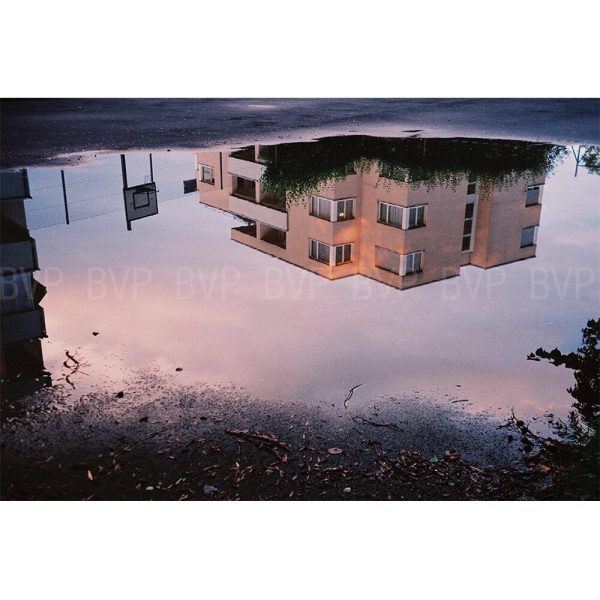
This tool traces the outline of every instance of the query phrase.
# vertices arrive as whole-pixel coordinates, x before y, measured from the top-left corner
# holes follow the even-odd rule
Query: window
[[[537,228],[538,227],[535,226],[522,229],[521,243],[521,247],[527,247],[532,246],[536,244],[537,232]]]
[[[352,261],[353,249],[353,244],[351,243],[333,246],[314,240],[310,240],[310,244],[309,257],[320,262],[333,266],[344,264]]]
[[[413,206],[408,209],[408,223],[406,228],[409,229],[420,227],[425,225],[425,205],[421,205],[419,206]]]
[[[401,257],[398,253],[376,246],[376,266],[381,269],[397,274],[400,274],[400,269]]]
[[[526,193],[526,206],[537,205],[539,201],[541,193],[541,186],[537,185],[533,186],[528,186]]]
[[[402,226],[402,221],[403,211],[402,207],[384,202],[379,202],[378,213],[378,222],[401,228]]]
[[[352,244],[346,244],[340,245],[335,247],[335,265],[345,264],[343,263],[351,262],[352,258]]]
[[[335,202],[336,206],[336,220],[339,221],[350,220],[354,218],[353,212],[354,204],[354,199],[350,198],[351,199],[345,199]]]
[[[201,177],[201,181],[205,183],[214,184],[213,168],[211,166],[203,165],[199,165]]]
[[[477,188],[477,183],[475,182],[469,182],[467,188],[467,195],[471,195],[476,194]]]
[[[426,205],[421,205],[405,208],[384,202],[379,202],[378,211],[378,222],[404,229],[411,229],[424,226],[425,222]]]
[[[311,196],[310,211],[311,215],[331,221],[331,201],[327,199],[316,196]]]
[[[329,221],[334,222],[354,219],[354,198],[338,200],[332,200],[316,196],[311,196],[310,203],[310,214]]]
[[[461,251],[465,252],[469,252],[473,250],[473,235],[475,212],[475,202],[468,202],[465,206],[465,210],[463,230],[462,245]]]
[[[232,182],[233,186],[232,194],[237,197],[253,202],[256,202],[256,182],[253,180],[238,176],[233,176]]]
[[[329,264],[330,260],[330,252],[331,248],[329,245],[319,242],[315,240],[310,240],[310,258],[324,263]]]
[[[422,252],[417,252],[404,256],[404,274],[408,275],[419,272],[421,271],[422,261]]]

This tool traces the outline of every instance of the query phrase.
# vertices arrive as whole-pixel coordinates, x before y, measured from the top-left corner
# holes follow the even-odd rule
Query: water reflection
[[[78,394],[88,393],[108,379],[117,391],[124,388],[129,369],[162,369],[175,374],[178,382],[235,383],[263,398],[334,404],[358,383],[364,383],[352,401],[400,390],[439,393],[445,401],[456,393],[479,409],[516,407],[531,414],[568,407],[566,374],[538,369],[524,358],[536,346],[574,347],[573,333],[597,307],[597,179],[582,165],[575,180],[570,149],[547,144],[474,140],[397,139],[346,137],[299,144],[259,145],[224,151],[153,153],[153,172],[149,171],[148,153],[127,153],[128,183],[157,183],[157,214],[126,231],[120,154],[103,154],[65,169],[70,227],[53,226],[66,221],[60,168],[29,168],[32,199],[22,199],[29,229],[37,229],[42,282],[50,288],[44,304],[49,337],[42,341],[46,364],[56,386],[65,380],[65,349],[86,366],[84,377],[72,376]],[[40,314],[39,300],[43,291],[26,276],[39,291],[31,294],[31,311]],[[26,373],[26,359],[16,355],[17,372]],[[40,354],[32,379],[39,379],[44,365]],[[439,281],[404,294],[397,291]]]
[[[1,239],[0,265],[1,275],[1,340],[0,353],[2,398],[15,399],[51,384],[50,374],[45,371],[42,350],[41,339],[46,337],[45,315],[40,303],[46,293],[46,287],[34,279],[34,274],[39,268],[36,243],[29,233],[24,203],[30,198],[27,171],[0,174],[0,211]]]
[[[254,145],[232,152],[197,152],[197,184],[201,203],[229,212],[247,222],[231,231],[231,239],[332,280],[359,274],[403,290],[458,275],[462,266],[472,265],[485,269],[534,257],[546,174],[564,151],[548,144],[462,140],[349,138],[326,139],[309,144]]]

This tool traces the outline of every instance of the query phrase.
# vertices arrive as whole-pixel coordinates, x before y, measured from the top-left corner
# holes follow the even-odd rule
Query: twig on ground
[[[350,389],[343,403],[345,409],[347,409],[347,404],[351,397],[352,397],[354,390],[363,385],[363,383],[355,385],[351,388]]]

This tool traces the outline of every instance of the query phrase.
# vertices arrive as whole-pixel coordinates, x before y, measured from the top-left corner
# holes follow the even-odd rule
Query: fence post
[[[124,207],[127,225],[127,230],[131,232],[131,224],[127,216],[126,193],[126,188],[128,187],[127,182],[127,173],[125,155],[121,154],[121,162],[123,185],[123,193]]]
[[[65,172],[61,168],[61,176],[63,196],[66,222],[67,225],[70,224],[67,197],[65,177]]]

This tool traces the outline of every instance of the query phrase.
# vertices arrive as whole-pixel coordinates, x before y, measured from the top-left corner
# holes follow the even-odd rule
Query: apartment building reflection
[[[276,166],[278,147],[255,145],[232,153],[197,152],[197,184],[201,203],[239,216],[248,223],[231,230],[232,239],[255,249],[304,268],[332,280],[359,274],[400,289],[404,289],[458,275],[462,266],[472,265],[485,269],[535,256],[537,231],[540,220],[542,192],[546,175],[523,174],[504,185],[496,187],[469,175],[451,185],[411,180],[411,169],[377,160],[365,165],[353,161],[345,165],[345,173],[316,185],[306,194],[292,198],[273,195],[264,181],[266,165]]]
[[[34,279],[34,271],[39,270],[36,245],[28,230],[24,204],[30,196],[26,171],[0,173],[0,217],[1,235],[0,266],[1,304],[1,333],[0,356],[2,399],[16,399],[51,384],[50,376],[44,369],[41,341],[46,335],[44,312],[40,302],[46,293],[46,288]]]

